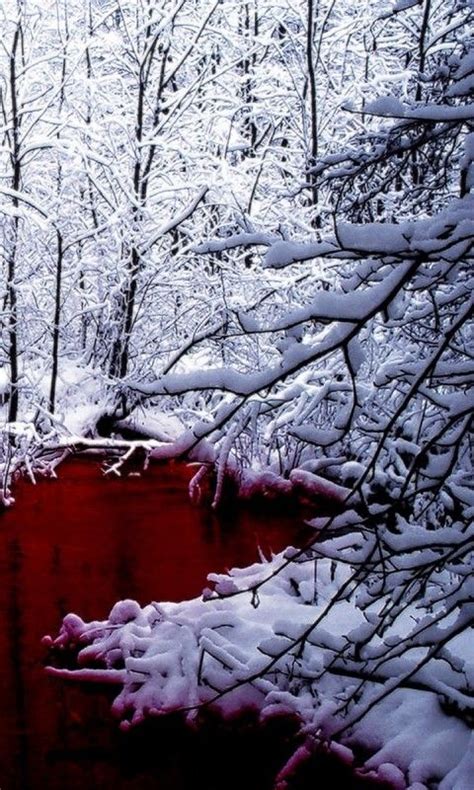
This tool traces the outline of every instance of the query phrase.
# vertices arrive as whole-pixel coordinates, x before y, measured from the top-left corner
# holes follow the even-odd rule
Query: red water
[[[110,700],[105,693],[50,678],[44,673],[45,651],[40,641],[43,634],[56,634],[63,616],[73,610],[85,619],[104,619],[116,600],[127,597],[145,604],[153,600],[178,600],[200,594],[208,572],[250,563],[258,559],[258,544],[266,552],[301,543],[309,534],[294,517],[269,515],[263,518],[244,510],[219,516],[189,503],[186,485],[193,471],[183,465],[156,466],[140,477],[104,478],[98,462],[77,458],[61,466],[58,480],[44,480],[35,486],[23,480],[16,487],[17,504],[0,518],[0,790],[173,790],[189,788],[263,790],[272,786],[271,779],[291,750],[291,725],[261,730],[241,721],[237,730],[214,723],[193,734],[172,718],[126,736],[119,733],[110,713]],[[347,780],[343,787],[356,787]]]

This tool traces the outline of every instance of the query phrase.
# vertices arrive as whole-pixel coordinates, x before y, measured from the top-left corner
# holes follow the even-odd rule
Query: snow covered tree
[[[5,37],[1,55],[4,78],[0,90],[3,131],[2,161],[4,166],[1,189],[4,200],[1,210],[3,231],[2,256],[6,264],[4,308],[7,317],[3,330],[8,335],[6,361],[9,371],[8,422],[16,422],[20,409],[20,393],[28,393],[30,372],[25,370],[25,357],[33,358],[39,341],[27,335],[28,318],[35,316],[33,335],[39,330],[41,336],[51,335],[41,316],[36,324],[37,304],[30,304],[30,290],[39,270],[45,275],[40,256],[56,261],[56,283],[60,282],[61,260],[59,227],[54,215],[56,201],[54,195],[61,180],[57,167],[57,153],[60,149],[61,119],[47,116],[62,102],[64,87],[64,66],[66,54],[64,49],[62,65],[58,71],[56,66],[61,57],[61,45],[54,21],[55,3],[50,2],[45,9],[38,2],[7,2],[2,10]],[[58,291],[52,335],[53,382],[56,377],[57,341]],[[50,404],[54,404],[54,386],[52,382]],[[47,13],[53,14],[53,23],[47,17]]]
[[[426,428],[430,433],[438,423],[433,414],[437,406],[442,410],[440,396],[424,388],[442,386],[431,374],[439,356],[444,361],[453,354],[449,340],[440,341],[446,332],[460,333],[459,364],[464,365],[466,321],[470,311],[460,309],[469,298],[470,227],[464,226],[470,208],[467,184],[470,158],[469,122],[472,114],[461,93],[470,56],[469,41],[459,36],[467,11],[460,7],[453,29],[449,57],[445,43],[441,56],[421,78],[431,84],[438,101],[415,100],[410,104],[385,96],[364,107],[364,116],[386,118],[385,126],[356,135],[347,148],[322,160],[315,169],[319,189],[330,191],[332,233],[308,242],[292,241],[283,234],[260,231],[238,234],[197,245],[198,254],[227,253],[243,247],[267,247],[263,262],[267,275],[306,265],[304,272],[314,291],[295,289],[290,310],[277,294],[270,306],[267,299],[231,311],[231,330],[223,342],[231,348],[248,347],[252,339],[271,338],[273,351],[263,355],[259,373],[248,375],[246,365],[187,374],[167,374],[143,386],[136,384],[136,390],[147,397],[184,392],[201,388],[230,393],[224,397],[226,407],[216,421],[200,426],[193,443],[207,435],[231,448],[219,429],[238,413],[241,427],[234,421],[230,430],[239,433],[250,424],[249,412],[261,418],[265,439],[284,432],[287,448],[297,441],[319,449],[319,459],[311,448],[299,452],[307,468],[336,470],[346,461],[368,461],[363,478],[390,498],[390,488],[403,468],[408,469]],[[379,222],[372,221],[378,202],[389,198],[373,173],[377,168],[390,174],[383,179],[394,187],[389,196],[393,205],[401,205],[400,215],[391,223],[386,212]],[[397,179],[412,176],[413,138],[428,169],[423,174],[418,166],[420,183],[396,190]],[[415,386],[402,385],[400,369],[424,358],[427,364]],[[450,158],[431,180],[431,163],[442,148]],[[394,478],[375,480],[374,467],[383,463],[393,470]],[[468,382],[461,377],[456,385],[463,393]],[[463,247],[456,228],[462,226]],[[433,209],[439,208],[439,215],[430,220]],[[373,184],[373,195],[362,185]],[[366,223],[348,224],[353,217]],[[409,194],[412,214],[407,219]],[[414,442],[411,451],[402,442]],[[454,271],[459,292],[453,288]],[[393,446],[392,432],[400,441]]]

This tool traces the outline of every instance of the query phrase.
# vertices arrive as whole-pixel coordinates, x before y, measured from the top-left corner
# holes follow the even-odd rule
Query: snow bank
[[[203,598],[180,603],[152,603],[142,608],[134,600],[116,603],[107,620],[85,623],[76,615],[67,615],[56,639],[45,637],[45,643],[58,653],[70,649],[78,651],[76,671],[49,667],[50,674],[66,679],[115,683],[119,690],[112,709],[125,730],[149,717],[180,709],[193,718],[198,706],[211,705],[227,717],[247,707],[258,708],[263,718],[276,714],[297,714],[308,737],[307,755],[315,744],[331,738],[334,748],[358,749],[362,746],[371,756],[359,770],[392,782],[394,788],[439,788],[443,790],[468,790],[472,776],[472,744],[468,723],[450,715],[417,667],[424,662],[435,678],[441,672],[434,656],[427,664],[425,647],[406,652],[404,642],[389,633],[379,640],[379,658],[375,643],[367,649],[363,665],[354,661],[354,646],[363,645],[363,639],[389,602],[382,599],[363,613],[352,594],[356,578],[348,566],[317,556],[316,548],[308,553],[289,548],[270,562],[208,576],[214,588],[204,591]],[[403,621],[406,632],[427,627],[415,604],[404,606]],[[473,644],[461,657],[465,669],[474,667]],[[389,644],[392,665],[379,659]],[[402,663],[406,684],[394,682]],[[375,698],[382,698],[375,708],[371,703]],[[448,666],[441,667],[447,681]]]

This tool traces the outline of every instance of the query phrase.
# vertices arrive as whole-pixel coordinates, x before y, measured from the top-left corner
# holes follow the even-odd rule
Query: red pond
[[[293,747],[291,723],[272,724],[263,730],[243,719],[233,726],[211,721],[194,734],[172,717],[126,735],[120,734],[110,714],[110,697],[106,693],[49,678],[44,671],[45,653],[40,637],[57,631],[63,616],[73,610],[85,619],[104,619],[117,599],[133,598],[143,605],[152,600],[178,600],[200,594],[208,572],[251,563],[258,558],[258,545],[266,553],[306,540],[309,532],[294,517],[268,514],[263,517],[244,509],[221,516],[190,504],[186,486],[193,471],[183,465],[155,466],[141,476],[104,478],[98,462],[75,458],[59,468],[59,480],[44,480],[35,486],[24,480],[16,486],[17,505],[0,516],[0,790],[149,790],[182,790],[186,788],[266,790]],[[339,779],[333,774],[331,779],[344,788],[364,787],[343,773]],[[302,774],[293,786],[306,789],[314,782]],[[319,765],[312,777],[320,776],[323,766]]]

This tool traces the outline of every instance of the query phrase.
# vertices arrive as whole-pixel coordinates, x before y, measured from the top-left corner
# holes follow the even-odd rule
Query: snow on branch
[[[319,242],[293,242],[276,239],[270,235],[257,233],[239,234],[220,240],[210,241],[195,247],[195,252],[203,254],[243,247],[264,245],[269,248],[264,257],[264,267],[279,269],[295,263],[321,258],[352,259],[361,259],[371,256],[387,259],[405,260],[416,256],[425,251],[435,260],[441,252],[445,257],[456,243],[466,242],[466,253],[472,248],[474,198],[470,195],[455,203],[436,218],[396,224],[376,222],[360,224],[339,222],[335,236]]]

